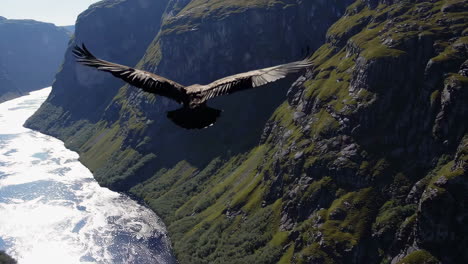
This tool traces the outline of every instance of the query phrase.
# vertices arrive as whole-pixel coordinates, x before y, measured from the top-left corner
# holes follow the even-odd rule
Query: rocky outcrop
[[[377,5],[357,2],[349,8],[346,15],[328,30],[327,43],[312,57],[318,66],[303,80],[290,89],[288,103],[268,125],[263,136],[265,142],[279,146],[273,159],[275,170],[272,176],[272,186],[282,186],[270,190],[267,196],[272,201],[281,198],[285,205],[281,214],[282,228],[300,236],[294,247],[296,257],[314,263],[326,262],[353,263],[389,261],[393,263],[463,263],[468,257],[459,253],[466,245],[460,235],[467,232],[461,223],[466,220],[466,208],[457,206],[466,202],[466,161],[462,158],[466,149],[466,122],[459,121],[466,119],[466,80],[463,74],[467,57],[465,30],[467,19],[459,16],[468,6],[457,3],[458,8],[448,12],[442,6],[442,2],[407,5],[397,0],[390,4],[382,2]],[[283,175],[289,175],[286,183]],[[312,232],[305,238],[304,232]]]
[[[69,39],[69,35],[65,30],[48,23],[44,23],[31,20],[9,20],[3,17],[0,21],[0,33],[2,37],[0,40],[0,70],[0,101],[8,100],[26,93],[30,91],[46,87],[51,85],[54,79],[55,74],[58,70],[62,62],[67,43]]]
[[[17,97],[23,95],[24,93],[16,87],[10,79],[5,71],[5,67],[4,66],[0,66],[0,103]]]
[[[68,26],[63,26],[61,27],[65,29],[69,32],[71,33],[69,34],[74,34],[75,30],[75,25],[72,25]]]
[[[0,251],[0,263],[3,264],[16,264],[17,262],[12,258],[2,251]]]
[[[213,106],[225,109],[219,123],[211,129],[200,131],[187,131],[177,128],[165,118],[165,112],[175,106],[165,99],[146,94],[126,85],[118,90],[105,75],[75,66],[69,56],[48,101],[27,125],[64,139],[67,145],[79,151],[84,164],[91,168],[100,183],[113,189],[130,192],[145,202],[162,217],[168,226],[177,258],[182,263],[461,263],[467,262],[465,237],[467,177],[466,140],[467,92],[466,1],[412,1],[359,0],[354,3],[331,1],[227,1],[170,0],[159,11],[161,22],[155,38],[148,41],[138,66],[186,84],[211,81],[224,75],[283,62],[307,52],[307,46],[316,52],[311,56],[314,66],[304,75],[267,88],[251,91],[214,101]],[[101,18],[106,6],[135,5],[127,1],[105,1],[87,12],[98,16],[93,19],[83,17],[77,26],[77,39],[84,42],[95,28],[80,28],[80,23],[109,25]],[[121,63],[137,63],[116,57],[122,47],[116,47],[115,53],[97,49],[95,53]],[[98,101],[74,101],[102,91]],[[326,28],[340,16],[339,20],[325,32]]]

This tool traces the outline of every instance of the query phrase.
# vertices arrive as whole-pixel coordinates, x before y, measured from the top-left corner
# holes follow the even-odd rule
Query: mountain
[[[440,1],[373,0],[335,1],[256,0],[252,1],[215,0],[170,0],[157,2],[116,0],[97,3],[80,16],[77,23],[75,43],[85,42],[92,52],[105,59],[149,70],[183,84],[205,83],[226,75],[298,59],[311,50],[314,66],[303,76],[273,85],[215,100],[212,106],[226,109],[214,128],[198,131],[181,130],[166,119],[165,112],[178,106],[165,99],[144,93],[105,74],[76,65],[68,49],[64,66],[58,75],[50,97],[37,113],[27,122],[27,126],[63,139],[69,147],[79,152],[83,163],[91,169],[99,183],[114,190],[129,192],[146,203],[163,218],[168,227],[176,256],[181,263],[462,263],[468,261],[466,236],[468,180],[466,176],[468,145],[467,125],[468,77],[468,4],[462,0]]]
[[[0,17],[0,53],[0,102],[22,95],[30,91],[46,87],[51,85],[62,61],[70,37],[65,30],[48,23],[44,23],[31,20],[11,20]]]
[[[17,262],[5,253],[2,251],[0,251],[0,264],[16,264]]]
[[[65,29],[72,34],[75,32],[75,25],[72,25],[68,26],[62,26],[60,27]]]
[[[10,79],[5,71],[5,66],[0,65],[0,103],[17,97],[23,95],[24,93],[16,87]]]

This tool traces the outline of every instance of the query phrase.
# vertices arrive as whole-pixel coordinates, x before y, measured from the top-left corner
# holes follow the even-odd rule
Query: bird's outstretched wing
[[[83,44],[82,47],[75,46],[73,52],[78,62],[84,65],[96,68],[99,70],[109,72],[116,77],[121,79],[133,86],[143,89],[144,91],[164,96],[172,99],[180,103],[181,103],[186,93],[184,86],[168,79],[149,72],[110,62],[96,58]]]
[[[220,79],[209,84],[192,89],[188,88],[188,93],[199,93],[203,99],[207,100],[218,96],[230,94],[235,92],[257,87],[276,81],[285,77],[292,73],[298,72],[308,67],[312,66],[311,62],[307,60],[304,60],[276,66],[247,72],[234,75]]]

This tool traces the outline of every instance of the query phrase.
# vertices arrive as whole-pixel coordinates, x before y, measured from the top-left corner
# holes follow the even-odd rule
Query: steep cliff
[[[69,38],[69,34],[65,30],[48,23],[44,23],[31,20],[9,20],[0,16],[0,51],[0,102],[16,97],[33,90],[43,88],[51,85],[62,61],[63,57]]]
[[[2,251],[0,251],[0,264],[16,264],[16,261],[12,258]]]
[[[0,65],[0,103],[5,101],[8,100],[15,98],[24,94],[24,92],[23,92],[17,88],[9,78],[5,70],[5,67]]]
[[[101,119],[104,111],[121,86],[121,82],[110,76],[77,65],[71,51],[74,46],[84,43],[95,53],[106,59],[116,61],[128,65],[134,65],[140,60],[149,44],[154,38],[159,30],[161,18],[166,6],[167,1],[140,0],[135,2],[118,0],[109,0],[96,3],[79,15],[75,28],[75,34],[65,53],[65,60],[61,69],[57,74],[52,93],[33,118],[28,121],[30,126],[63,139],[67,139],[79,131],[86,135],[90,135],[92,126]],[[79,147],[84,141],[70,139],[68,143]]]
[[[126,85],[117,91],[118,86],[104,75],[76,66],[69,56],[48,101],[27,125],[64,139],[68,146],[78,150],[85,165],[92,169],[100,183],[117,190],[129,191],[143,200],[161,216],[167,224],[178,260],[182,263],[461,263],[468,261],[466,235],[468,182],[467,173],[468,136],[466,130],[468,92],[467,3],[463,1],[358,0],[353,3],[333,1],[228,1],[170,0],[158,14],[162,22],[159,32],[147,48],[134,49],[136,60],[120,59],[122,47],[115,46],[115,52],[99,48],[98,43],[87,45],[97,54],[120,63],[135,64],[139,56],[144,55],[137,65],[185,84],[208,82],[224,75],[296,59],[310,47],[314,66],[305,76],[260,89],[217,100],[212,105],[226,109],[216,127],[201,131],[183,131],[166,120],[165,112],[176,107],[165,99],[148,95]],[[95,6],[89,12],[97,14],[95,19],[79,19],[76,33],[82,41],[91,42],[94,28],[80,29],[80,23],[109,25],[100,13],[106,8]],[[125,5],[128,1],[104,1],[105,4]],[[342,15],[349,3],[346,13],[325,33],[330,24]],[[96,93],[100,97],[91,104],[83,98],[94,98]]]
[[[69,26],[64,26],[60,27],[63,28],[67,30],[70,34],[73,34],[75,31],[75,25],[71,25]]]
[[[136,89],[125,87],[118,92],[118,82],[113,77],[76,65],[68,51],[62,72],[57,75],[57,80],[50,98],[29,124],[33,127],[68,140],[70,147],[79,149],[83,152],[82,159],[95,173],[96,177],[104,184],[119,189],[128,189],[128,185],[142,180],[141,168],[150,172],[144,174],[150,177],[155,169],[172,166],[185,159],[198,166],[206,165],[212,159],[221,155],[232,155],[246,150],[256,144],[267,119],[284,98],[286,92],[284,84],[269,89],[267,99],[262,90],[249,92],[225,99],[221,98],[213,104],[225,109],[220,125],[211,130],[201,131],[183,131],[168,121],[165,116],[166,110],[176,107],[167,100],[146,95]],[[112,16],[107,17],[99,10],[107,10],[96,5],[86,12],[97,14],[94,19],[86,19],[86,13],[78,20],[75,43],[86,42],[90,49],[104,58],[124,64],[133,64],[144,55],[138,65],[184,84],[207,82],[225,75],[298,59],[323,42],[327,27],[343,13],[345,4],[314,2],[304,2],[253,1],[249,3],[232,1],[213,1],[214,7],[208,4],[207,10],[199,11],[206,6],[188,1],[170,1],[164,14],[160,11],[156,19],[154,10],[146,17],[140,12],[138,16],[142,21],[128,20],[134,23],[127,27],[131,34],[119,27],[120,33],[109,32],[107,28],[115,26],[110,21],[131,15],[127,13],[115,14],[114,1],[103,1],[112,7]],[[152,43],[139,42],[140,48],[122,49],[119,38],[140,32],[136,25],[149,25],[153,19],[159,24],[162,15],[163,21],[159,33],[141,32],[141,36],[151,36]],[[106,32],[96,32],[95,27],[83,28],[82,23],[94,24],[102,24]],[[213,142],[205,148],[202,156],[198,150],[208,141]],[[117,1],[120,5],[138,6],[127,1]],[[135,55],[133,62],[119,57]],[[304,30],[301,25],[311,24],[311,30]],[[106,146],[106,155],[100,152]],[[165,140],[160,140],[154,136],[159,135]],[[123,158],[126,162],[114,162]],[[243,138],[242,142],[235,138]]]

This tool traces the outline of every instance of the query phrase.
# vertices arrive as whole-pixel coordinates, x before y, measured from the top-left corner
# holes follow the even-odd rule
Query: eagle
[[[300,72],[305,69],[312,66],[311,62],[306,59],[299,61],[251,71],[230,76],[220,79],[206,85],[197,84],[186,86],[153,73],[114,63],[103,60],[96,57],[82,43],[82,47],[74,46],[73,53],[79,63],[87,66],[96,68],[101,71],[109,72],[114,76],[123,80],[133,86],[141,89],[146,92],[151,93],[169,98],[182,105],[182,107],[176,110],[167,112],[167,117],[176,124],[186,129],[200,129],[208,127],[214,124],[223,111],[206,106],[208,100],[219,96],[232,94],[232,93],[265,85],[286,77],[291,74]]]

